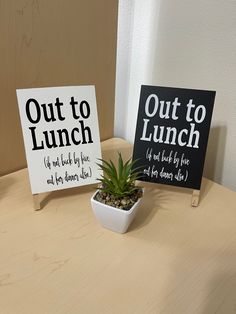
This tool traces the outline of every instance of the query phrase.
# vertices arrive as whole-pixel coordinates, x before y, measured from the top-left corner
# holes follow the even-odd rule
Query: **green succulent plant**
[[[116,169],[114,163],[110,160],[109,162],[102,159],[98,159],[103,163],[96,163],[103,172],[103,175],[98,179],[102,184],[98,187],[101,191],[112,195],[117,198],[119,198],[131,195],[141,188],[135,186],[135,181],[140,178],[141,172],[141,167],[135,167],[137,160],[133,161],[131,158],[124,162],[121,153],[118,153],[118,164]]]

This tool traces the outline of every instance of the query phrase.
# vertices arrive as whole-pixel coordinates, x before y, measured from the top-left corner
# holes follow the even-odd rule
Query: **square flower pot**
[[[121,233],[125,233],[133,220],[136,214],[141,202],[142,198],[139,198],[135,204],[128,210],[121,209],[113,207],[97,201],[94,198],[97,192],[92,196],[91,200],[92,208],[95,215],[97,219],[100,223],[102,226],[115,232]]]

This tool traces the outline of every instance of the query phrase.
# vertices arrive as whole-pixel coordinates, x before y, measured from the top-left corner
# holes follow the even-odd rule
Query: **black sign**
[[[215,91],[210,91],[176,88],[149,86],[142,85],[141,90],[139,108],[134,148],[133,159],[138,159],[137,166],[142,166],[143,172],[141,180],[196,189],[200,189],[204,163],[213,108],[215,96]]]

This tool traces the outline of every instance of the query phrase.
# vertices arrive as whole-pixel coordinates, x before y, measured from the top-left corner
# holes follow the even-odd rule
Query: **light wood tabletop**
[[[94,186],[70,189],[41,195],[43,210],[34,211],[27,170],[27,168],[0,178],[0,314],[86,314],[114,314],[144,314],[148,313],[181,314],[227,314],[236,313],[236,193],[207,179],[203,179],[200,206],[195,208],[190,206],[192,190],[151,184],[140,184],[146,187],[143,204],[130,228],[126,234],[118,234],[100,227],[91,210],[90,198],[94,191]],[[117,150],[123,152],[126,158],[131,154],[132,146],[120,138],[103,141],[103,156],[114,158]]]

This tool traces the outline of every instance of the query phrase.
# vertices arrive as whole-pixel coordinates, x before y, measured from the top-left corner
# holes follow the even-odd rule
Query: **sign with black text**
[[[23,89],[16,90],[17,96],[25,147],[30,180],[31,188],[33,194],[96,183],[96,179],[100,174],[96,164],[97,158],[101,158],[101,153],[97,111],[95,91],[95,86],[73,86],[69,87],[55,87],[45,88]]]
[[[153,182],[195,189],[200,189],[206,151],[215,95],[214,91],[199,90],[151,86],[142,85],[141,90],[138,115],[133,155],[133,159],[138,159],[137,166],[142,166],[142,181]]]

